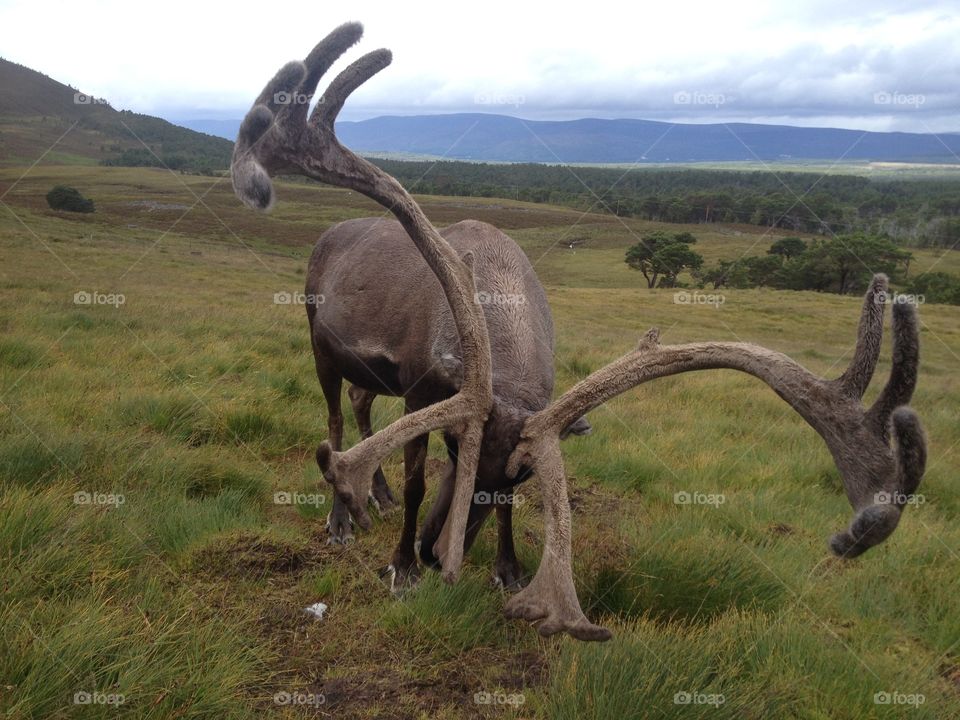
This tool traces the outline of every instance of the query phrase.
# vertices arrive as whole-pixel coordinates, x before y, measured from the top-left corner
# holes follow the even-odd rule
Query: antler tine
[[[353,22],[340,25],[318,43],[304,61],[292,61],[285,64],[265,86],[241,124],[234,150],[231,171],[235,191],[244,203],[256,210],[269,210],[275,200],[270,175],[282,168],[275,155],[260,159],[255,151],[267,132],[276,124],[282,124],[287,132],[297,135],[305,119],[309,103],[304,100],[312,96],[321,77],[337,59],[362,37],[363,28],[360,23]]]
[[[883,274],[875,274],[865,295],[858,330],[857,341],[853,357],[847,369],[835,382],[845,394],[858,399],[862,398],[873,376],[881,349],[883,332],[883,320],[888,288],[888,277]]]
[[[527,419],[520,440],[507,463],[507,473],[514,478],[524,469],[539,476],[544,497],[545,535],[543,557],[534,581],[506,604],[507,615],[541,622],[541,631],[554,632],[562,630],[591,639],[601,639],[583,615],[576,596],[569,564],[556,561],[569,554],[569,507],[565,497],[565,480],[557,437],[577,417],[636,385],[661,377],[689,371],[726,368],[748,373],[764,381],[820,434],[831,451],[855,514],[848,528],[832,536],[829,547],[840,557],[855,557],[889,537],[899,523],[906,496],[918,487],[926,464],[926,443],[917,415],[902,405],[910,399],[916,382],[919,347],[916,312],[912,305],[893,304],[894,358],[890,379],[874,406],[866,412],[860,401],[875,369],[881,343],[887,278],[876,274],[865,296],[854,357],[841,378],[831,381],[817,377],[782,353],[747,343],[706,342],[662,347],[655,328],[642,338],[635,350],[583,379],[544,410]],[[890,424],[896,440],[895,452],[890,446]]]
[[[444,536],[449,539],[449,550],[443,560],[445,579],[454,580],[459,570],[483,427],[493,403],[490,348],[485,319],[480,306],[474,302],[475,288],[469,257],[461,259],[430,222],[415,201],[396,180],[340,144],[334,134],[334,120],[351,92],[391,62],[391,52],[382,49],[367,54],[338,74],[307,123],[306,115],[312,91],[333,62],[362,35],[362,25],[350,22],[336,29],[317,45],[304,61],[286,64],[267,85],[242,123],[230,168],[235,192],[247,204],[262,211],[271,207],[274,197],[271,175],[287,171],[362,192],[393,212],[437,277],[445,293],[460,338],[464,378],[459,392],[453,397],[406,416],[342,453],[334,452],[326,442],[317,449],[317,460],[326,479],[333,485],[359,523],[366,528],[371,525],[365,504],[374,469],[388,454],[419,435],[444,428],[459,440],[459,458],[454,496]],[[280,99],[281,92],[292,96]]]
[[[318,43],[303,61],[288,63],[289,75],[283,84],[270,83],[257,101],[266,105],[277,114],[277,122],[283,124],[288,132],[298,133],[302,131],[307,115],[307,111],[321,78],[339,57],[362,37],[363,29],[361,23],[351,22],[339,26]],[[282,94],[284,102],[278,102],[277,97]]]
[[[913,410],[907,407],[900,407],[892,414],[892,423],[897,446],[897,457],[899,469],[899,480],[900,493],[906,497],[914,494],[918,487],[925,471],[927,456],[926,439],[918,416]]]
[[[889,379],[875,402],[867,413],[885,432],[891,414],[896,408],[909,403],[916,386],[919,364],[919,327],[916,309],[913,304],[896,302],[893,305],[893,359]]]
[[[393,54],[387,49],[379,49],[363,56],[343,70],[331,83],[311,115],[309,122],[314,126],[322,124],[331,129],[348,96],[371,77],[391,63]]]
[[[241,124],[235,145],[231,165],[231,176],[235,194],[248,206],[256,210],[267,211],[272,207],[274,200],[273,185],[268,172],[256,159],[253,149],[274,123],[273,113],[265,105],[256,105],[248,113]]]
[[[363,25],[357,22],[348,22],[336,28],[317,44],[304,60],[306,73],[298,89],[302,93],[309,95],[315,92],[320,79],[343,53],[361,39],[363,32]]]
[[[285,64],[265,86],[255,102],[254,107],[261,105],[267,107],[272,113],[277,113],[285,108],[287,104],[282,102],[278,102],[277,98],[285,93],[292,93],[300,84],[307,70],[302,61],[294,60]]]

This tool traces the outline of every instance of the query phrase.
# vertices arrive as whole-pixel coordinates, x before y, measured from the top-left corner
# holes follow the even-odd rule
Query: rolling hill
[[[232,142],[175,125],[160,118],[127,111],[118,111],[102,100],[91,97],[27,67],[0,58],[0,165],[29,165],[41,158],[44,164],[78,164],[165,165],[170,168],[214,171],[224,169],[229,165]]]

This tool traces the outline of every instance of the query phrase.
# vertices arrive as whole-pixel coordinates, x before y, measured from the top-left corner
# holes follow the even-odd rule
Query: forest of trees
[[[886,237],[898,244],[919,247],[960,248],[960,181],[944,179],[873,179],[850,175],[819,175],[814,173],[642,168],[628,171],[618,169],[527,164],[506,165],[445,161],[433,163],[375,159],[375,163],[397,178],[410,190],[416,193],[504,198],[564,205],[580,209],[672,223],[740,223],[827,235],[835,233],[863,233]]]

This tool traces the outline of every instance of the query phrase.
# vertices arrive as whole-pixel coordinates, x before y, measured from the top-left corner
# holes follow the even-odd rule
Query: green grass
[[[303,308],[273,303],[275,292],[300,290],[312,242],[331,222],[381,212],[355,193],[298,183],[280,183],[278,209],[269,217],[247,212],[231,195],[228,181],[145,169],[37,166],[5,196],[0,212],[0,681],[0,711],[11,717],[249,718],[260,717],[817,718],[960,717],[960,464],[959,307],[921,307],[923,355],[914,404],[925,423],[931,449],[922,505],[909,508],[891,540],[852,563],[831,559],[825,542],[851,515],[835,468],[820,438],[760,381],[729,371],[688,374],[643,385],[590,414],[595,433],[563,443],[574,515],[574,571],[581,602],[589,617],[614,629],[615,638],[602,646],[539,637],[529,626],[502,618],[503,597],[487,581],[497,545],[492,525],[482,531],[459,584],[446,587],[432,571],[399,601],[378,579],[400,532],[400,513],[381,518],[349,548],[326,546],[323,523],[331,498],[312,457],[326,430],[326,413],[314,372]],[[707,339],[753,341],[781,350],[820,374],[839,375],[853,347],[858,298],[758,290],[726,291],[722,307],[674,304],[672,291],[647,291],[621,260],[635,234],[664,226],[500,200],[422,197],[426,211],[439,225],[474,216],[505,228],[528,252],[547,288],[556,324],[558,392],[630,349],[650,326],[659,326],[667,343]],[[773,238],[746,227],[691,227],[707,260],[765,250]],[[542,537],[538,489],[531,482],[515,515],[518,555],[527,569],[537,565]],[[68,182],[96,201],[97,213],[81,217],[49,211],[42,196],[55,182]],[[918,250],[912,273],[931,267],[960,274],[960,254]],[[123,305],[76,305],[75,292],[123,293]],[[676,505],[679,491],[724,495],[720,505]],[[373,408],[376,428],[399,416],[399,401],[380,399]],[[432,497],[445,453],[435,437],[427,472]],[[877,692],[925,697],[918,707],[873,702]],[[124,696],[120,705],[75,705],[76,693]],[[324,698],[317,706],[280,705],[277,692]],[[888,340],[868,399],[875,397],[890,366]],[[396,495],[401,497],[399,455],[384,467]],[[311,620],[301,609],[318,601],[331,606],[323,621]],[[24,169],[0,169],[0,193],[15,182]],[[274,493],[302,493],[308,504],[276,504]],[[345,443],[357,441],[357,427],[348,419]]]

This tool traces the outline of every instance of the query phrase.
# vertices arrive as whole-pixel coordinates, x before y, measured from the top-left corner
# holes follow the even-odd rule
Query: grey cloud
[[[815,0],[782,9],[782,26],[770,26],[770,33],[784,32],[783,50],[769,56],[751,48],[744,38],[730,37],[728,52],[707,62],[697,56],[673,66],[602,68],[595,65],[587,48],[548,52],[515,75],[488,80],[445,77],[443,67],[429,67],[424,77],[405,75],[400,68],[360,90],[343,111],[344,119],[360,119],[381,114],[420,114],[444,112],[491,112],[540,119],[584,117],[639,117],[694,122],[745,121],[776,118],[787,124],[822,124],[871,129],[898,129],[922,132],[960,129],[960,45],[956,41],[956,23],[943,3],[925,1]],[[788,33],[795,27],[865,28],[900,17],[898,13],[912,13],[910,21],[904,20],[904,35],[885,45],[864,46],[853,28],[847,45],[828,51],[813,41],[795,45]],[[193,117],[222,117],[242,115],[246,99],[237,99],[236,108],[222,107]],[[173,114],[185,118],[192,113],[182,107]],[[905,34],[918,26],[923,30],[915,37]]]

